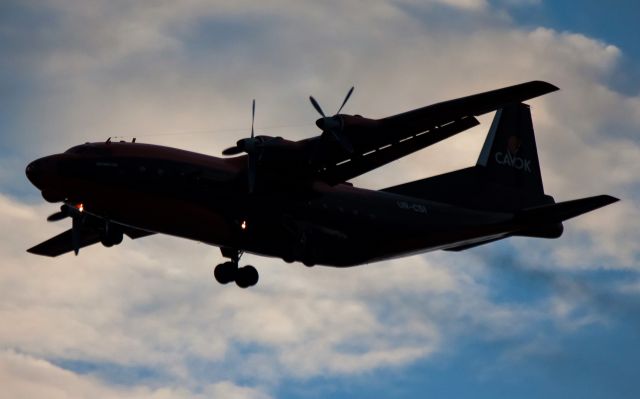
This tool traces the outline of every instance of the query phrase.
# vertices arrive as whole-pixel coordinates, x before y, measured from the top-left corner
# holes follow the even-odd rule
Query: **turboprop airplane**
[[[544,192],[529,106],[522,102],[558,89],[547,82],[534,81],[435,104],[378,120],[340,113],[353,91],[352,87],[335,116],[327,116],[313,96],[309,100],[321,116],[315,123],[323,132],[315,137],[297,141],[255,134],[252,121],[251,134],[223,152],[227,159],[157,145],[110,141],[84,144],[30,163],[25,170],[29,179],[49,202],[62,202],[60,211],[47,217],[50,222],[70,217],[72,228],[30,249],[30,253],[53,257],[101,242],[108,247],[121,243],[124,235],[134,239],[156,234],[167,234],[218,246],[229,261],[214,267],[215,280],[223,284],[234,282],[243,289],[258,283],[258,271],[252,266],[238,266],[244,251],[308,265],[347,267],[434,250],[460,251],[513,236],[557,238],[563,233],[563,221],[617,201],[614,197],[603,195],[557,203]],[[475,166],[379,190],[354,187],[348,180],[480,124],[475,116],[498,110]]]

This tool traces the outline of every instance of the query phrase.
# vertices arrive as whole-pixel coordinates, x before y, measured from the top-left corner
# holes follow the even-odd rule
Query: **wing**
[[[55,257],[70,252],[74,251],[73,242],[73,237],[72,228],[27,250],[30,253],[44,256]],[[101,241],[101,231],[93,225],[85,226],[81,228],[79,248],[83,248],[97,243]],[[119,225],[123,232],[132,239],[135,239],[151,235],[156,233]]]
[[[74,250],[72,229],[70,229],[58,235],[27,250],[30,253],[44,256],[55,257]],[[80,238],[79,248],[83,248],[100,242],[100,233],[96,230],[83,229]]]
[[[557,86],[541,81],[529,82],[439,103],[382,119],[385,128],[416,133],[433,126],[453,121],[465,116],[478,116],[495,110],[509,103],[518,103],[558,90]]]
[[[341,114],[342,131],[338,133],[343,135],[353,149],[353,153],[347,153],[338,146],[323,149],[325,161],[317,173],[319,178],[331,184],[335,184],[346,181],[473,127],[479,123],[475,117],[502,107],[506,104],[523,101],[558,90],[556,86],[540,81],[533,81],[435,104],[377,120]],[[321,127],[322,118],[316,123]]]

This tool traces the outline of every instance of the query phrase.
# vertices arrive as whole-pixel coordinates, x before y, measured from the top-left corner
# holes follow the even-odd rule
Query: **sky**
[[[631,1],[459,0],[247,1],[4,0],[0,4],[0,260],[0,398],[299,398],[532,397],[637,398],[640,394],[637,365],[640,360],[640,168],[640,47],[636,44],[638,5]],[[44,219],[58,207],[45,202],[25,178],[24,167],[33,159],[65,150],[76,144],[119,136],[216,155],[250,131],[251,99],[257,100],[256,131],[297,140],[319,134],[308,96],[313,93],[325,110],[337,108],[351,84],[357,87],[344,112],[379,118],[436,102],[531,80],[547,80],[562,90],[530,101],[545,189],[559,201],[600,194],[619,196],[621,202],[565,223],[565,234],[558,240],[513,238],[460,253],[435,252],[348,269],[312,268],[247,254],[243,259],[260,270],[260,284],[248,290],[216,284],[212,268],[223,260],[217,248],[176,238],[157,236],[131,241],[109,249],[97,246],[54,259],[31,256],[24,250],[68,228],[64,222],[48,223]],[[358,185],[375,190],[475,164],[492,114],[480,117],[481,126],[353,180]]]

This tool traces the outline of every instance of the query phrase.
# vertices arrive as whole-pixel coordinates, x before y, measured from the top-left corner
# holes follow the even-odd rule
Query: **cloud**
[[[169,399],[226,398],[235,399],[267,399],[268,395],[257,390],[236,385],[228,381],[224,381],[206,386],[201,393],[194,393],[182,388],[156,388],[149,386],[118,387],[107,384],[91,376],[77,374],[58,367],[47,361],[11,351],[1,351],[0,356],[0,381],[3,381],[3,396],[9,398],[23,398],[46,397],[54,399],[66,399],[96,397],[104,398]]]
[[[422,5],[431,3],[437,5],[442,5],[465,11],[480,11],[485,10],[488,6],[487,1],[483,0],[431,0],[424,2],[413,1],[409,0],[405,0],[404,3],[409,4]]]
[[[0,311],[4,326],[0,331],[2,345],[33,357],[49,359],[73,370],[96,369],[95,378],[118,381],[119,370],[157,370],[167,388],[176,386],[193,387],[193,393],[203,388],[202,365],[220,381],[233,380],[240,375],[252,382],[252,386],[272,386],[287,378],[310,378],[318,376],[358,374],[382,368],[403,366],[437,353],[472,326],[478,336],[490,339],[518,336],[544,314],[546,310],[493,303],[486,288],[468,274],[467,267],[456,267],[445,257],[415,257],[352,269],[308,268],[267,260],[245,260],[261,266],[261,285],[251,290],[216,285],[211,274],[211,267],[218,258],[209,247],[170,238],[158,237],[126,242],[113,250],[97,247],[85,248],[77,258],[69,255],[56,259],[32,257],[22,252],[34,240],[43,239],[67,226],[42,224],[50,206],[25,206],[2,196],[0,216],[15,228],[2,236],[0,251],[7,266],[0,272],[4,306]],[[559,313],[558,322],[566,316]]]
[[[261,284],[250,291],[216,285],[210,271],[220,258],[214,248],[171,238],[155,237],[126,243],[110,250],[96,247],[54,260],[28,256],[23,250],[67,227],[43,222],[56,207],[29,203],[8,196],[28,160],[81,142],[121,135],[213,154],[248,133],[251,98],[258,98],[257,131],[298,139],[318,134],[307,96],[313,93],[327,110],[336,107],[351,83],[358,87],[346,111],[378,118],[434,102],[533,79],[545,79],[560,86],[562,91],[531,102],[546,188],[559,200],[607,192],[623,197],[623,202],[568,223],[564,238],[551,242],[527,239],[511,240],[519,256],[509,262],[558,272],[637,267],[639,249],[636,230],[638,181],[634,173],[639,156],[640,99],[611,90],[606,83],[618,66],[622,50],[583,35],[544,28],[524,29],[493,13],[485,1],[384,2],[311,3],[285,2],[109,2],[58,0],[41,7],[17,6],[20,16],[4,22],[0,34],[15,46],[3,62],[2,80],[15,80],[25,99],[0,138],[1,142],[21,156],[0,157],[9,169],[1,174],[0,218],[10,227],[0,234],[0,291],[2,295],[0,342],[12,376],[26,384],[14,368],[46,369],[46,375],[68,383],[99,396],[197,397],[200,392],[256,396],[274,389],[284,380],[365,373],[386,368],[399,368],[453,349],[457,339],[471,335],[480,340],[527,342],[538,328],[542,337],[521,351],[525,355],[553,340],[554,333],[567,334],[607,320],[605,312],[589,300],[594,292],[555,282],[547,296],[524,302],[497,300],[491,267],[496,259],[466,254],[430,254],[343,270],[285,265],[276,260],[246,257],[261,270]],[[491,115],[482,117],[483,126],[355,180],[366,187],[379,188],[475,164]],[[114,369],[154,369],[164,378],[145,387],[114,388]],[[78,364],[97,370],[88,377]],[[49,386],[49,377],[42,378],[37,386]]]

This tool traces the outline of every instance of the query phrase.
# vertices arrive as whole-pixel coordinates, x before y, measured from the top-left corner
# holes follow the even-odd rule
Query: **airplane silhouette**
[[[56,256],[101,242],[108,247],[121,243],[124,235],[134,239],[159,233],[195,240],[220,247],[223,256],[230,260],[215,267],[215,280],[224,284],[234,281],[243,289],[258,283],[258,271],[251,265],[239,267],[240,257],[246,252],[314,265],[347,267],[434,250],[460,251],[512,236],[558,238],[563,233],[563,221],[617,201],[614,197],[602,195],[558,203],[544,192],[530,111],[524,101],[559,89],[547,82],[534,81],[435,104],[378,120],[340,113],[353,91],[352,87],[335,115],[327,116],[313,96],[309,100],[321,116],[316,122],[322,134],[298,142],[254,133],[255,100],[250,135],[223,151],[222,158],[157,145],[110,141],[78,145],[62,153],[35,160],[26,167],[26,174],[47,201],[64,203],[48,220],[71,219],[72,228],[28,250],[32,254]],[[348,180],[480,124],[475,116],[498,110],[475,166],[379,190],[354,187]]]

